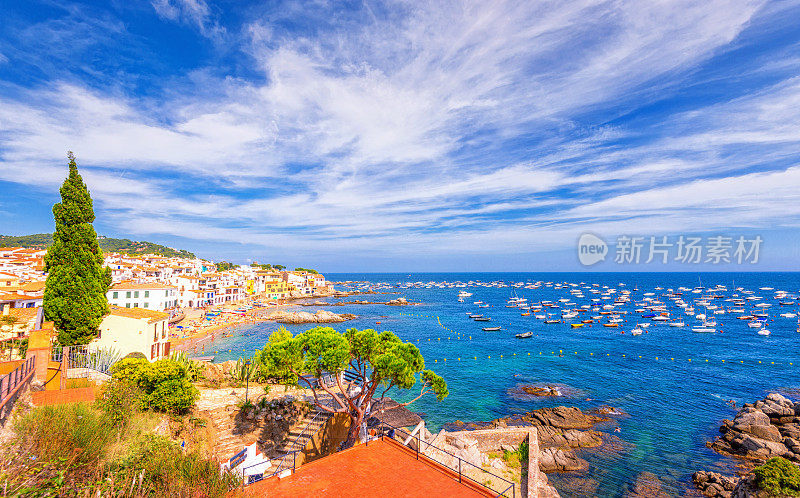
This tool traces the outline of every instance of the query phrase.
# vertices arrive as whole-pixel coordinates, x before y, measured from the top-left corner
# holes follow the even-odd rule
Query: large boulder
[[[528,412],[524,418],[528,421],[535,425],[549,426],[561,429],[587,429],[591,427],[593,419],[586,415],[578,407],[571,407],[560,406],[552,408],[544,408]]]
[[[572,453],[556,448],[545,448],[540,454],[539,462],[540,470],[544,472],[561,472],[581,470],[585,469],[588,465],[586,461],[576,456]]]
[[[693,476],[693,482],[703,495],[710,498],[730,498],[736,485],[736,479],[714,472],[698,471]]]

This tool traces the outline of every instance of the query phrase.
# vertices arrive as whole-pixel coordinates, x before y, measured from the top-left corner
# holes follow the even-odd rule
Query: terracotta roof
[[[43,280],[39,281],[28,282],[19,288],[24,291],[34,292],[44,290],[47,283]]]
[[[38,308],[11,308],[9,311],[9,315],[18,318],[21,322],[25,322],[35,320],[38,313]]]
[[[23,300],[33,300],[40,299],[40,297],[32,296],[21,295],[14,292],[10,293],[0,294],[0,301]]]
[[[110,307],[112,315],[138,319],[148,319],[148,322],[151,323],[167,319],[170,315],[168,313],[142,308],[125,308],[112,305]]]

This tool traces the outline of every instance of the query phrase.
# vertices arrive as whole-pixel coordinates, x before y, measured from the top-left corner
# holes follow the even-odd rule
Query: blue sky
[[[758,265],[715,269],[797,270],[800,259],[800,10],[800,1],[737,1],[401,2],[263,2],[192,0],[53,2],[0,0],[4,17],[0,37],[0,234],[52,232],[51,209],[66,171],[66,150],[73,150],[95,200],[97,232],[184,247],[212,259],[254,260],[335,271],[580,270],[574,247],[582,232],[598,233],[611,244],[619,235],[761,236],[764,240]],[[623,269],[692,271],[684,263]],[[591,269],[623,270],[609,260]]]

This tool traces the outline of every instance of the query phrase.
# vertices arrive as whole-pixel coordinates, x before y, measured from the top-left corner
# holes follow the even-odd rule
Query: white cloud
[[[332,251],[364,251],[391,246],[393,251],[497,251],[498,245],[548,248],[574,242],[576,232],[587,228],[628,232],[655,226],[663,230],[691,221],[700,229],[778,221],[797,199],[787,184],[798,181],[796,169],[772,165],[773,173],[744,174],[763,165],[764,157],[790,159],[800,140],[795,124],[800,116],[800,83],[784,81],[753,95],[677,114],[642,130],[603,124],[629,109],[651,103],[682,82],[691,69],[732,44],[764,2],[609,2],[585,0],[558,4],[538,2],[465,2],[387,6],[387,14],[360,25],[331,26],[312,36],[287,36],[263,20],[254,20],[243,29],[266,83],[203,77],[203,92],[164,101],[161,106],[143,106],[135,97],[63,83],[22,92],[25,98],[0,100],[0,179],[35,185],[60,183],[64,151],[74,149],[101,208],[125,229],[137,234],[164,233],[208,240],[241,240],[302,250],[312,239]],[[156,0],[152,4],[162,18],[193,24],[208,34],[219,28],[209,6],[200,0]],[[219,186],[194,192],[163,178],[164,172]],[[605,108],[601,124],[585,116]],[[776,201],[771,204],[758,198],[767,190]]]
[[[162,18],[174,21],[182,22],[195,25],[203,35],[212,38],[217,37],[225,33],[225,29],[217,23],[207,3],[203,0],[152,0],[151,3],[157,14]]]

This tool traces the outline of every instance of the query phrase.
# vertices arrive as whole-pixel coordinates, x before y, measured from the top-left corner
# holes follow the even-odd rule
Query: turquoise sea
[[[783,318],[779,314],[798,312],[799,273],[422,273],[418,274],[327,274],[329,281],[366,281],[390,294],[352,296],[341,300],[385,301],[401,296],[421,306],[350,305],[328,308],[336,313],[357,313],[359,319],[332,326],[340,330],[351,327],[390,330],[418,345],[428,364],[448,381],[450,396],[442,403],[429,396],[410,406],[423,414],[432,431],[451,421],[486,421],[547,406],[570,405],[586,410],[609,404],[629,414],[598,428],[621,439],[598,452],[585,453],[591,470],[579,475],[549,475],[563,496],[624,496],[643,471],[655,474],[668,494],[682,497],[691,487],[691,475],[695,470],[730,469],[732,463],[704,447],[717,434],[721,420],[735,415],[729,399],[741,406],[777,390],[797,400],[800,393],[800,342],[796,318]],[[579,305],[593,304],[589,287],[631,291],[631,302],[618,308],[628,311],[620,330],[596,325],[573,330],[567,324],[547,324],[506,305],[507,299],[515,295],[535,302],[567,298]],[[727,286],[714,294],[762,297],[748,302],[747,309],[767,313],[770,336],[761,336],[731,313],[713,315],[718,333],[693,333],[689,327],[698,322],[663,296],[670,289]],[[240,326],[230,338],[219,338],[205,348],[218,351],[215,361],[232,360],[261,348],[276,324]],[[674,328],[655,322],[640,336],[630,334],[636,323],[650,321],[634,311],[647,293],[667,304],[672,317],[683,319],[688,327]],[[521,400],[508,392],[520,383],[561,383],[575,390],[573,396],[543,400]],[[471,286],[466,288],[406,287],[410,283],[472,282],[501,282],[508,287]],[[472,321],[466,314],[469,310],[492,318],[490,323]],[[795,303],[781,306],[773,294],[777,289],[789,293],[779,301]],[[473,293],[460,304],[456,298],[460,289]],[[514,333],[533,331],[532,339],[515,339]],[[682,293],[687,304],[705,294]],[[713,302],[723,310],[734,306],[720,298]],[[584,288],[584,298],[571,297],[569,290]],[[503,326],[500,332],[482,332],[482,326]],[[558,290],[545,282],[576,284]],[[308,325],[289,326],[294,333],[307,329]],[[397,399],[409,398],[413,393],[393,393]],[[489,303],[491,307],[478,309],[474,301]],[[523,288],[535,282],[544,282],[538,289]],[[753,307],[758,302],[772,306]]]

